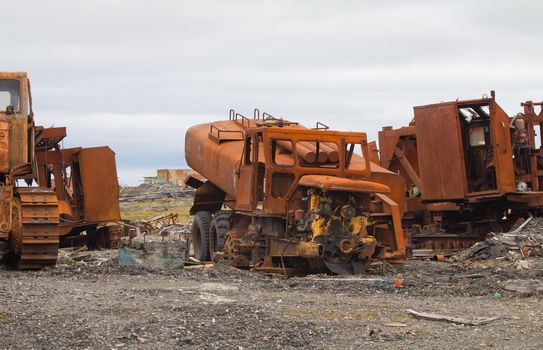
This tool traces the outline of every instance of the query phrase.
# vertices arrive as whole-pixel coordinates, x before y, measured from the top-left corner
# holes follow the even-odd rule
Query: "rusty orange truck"
[[[364,272],[373,259],[386,259],[395,263],[403,263],[405,255],[401,218],[404,208],[404,182],[401,177],[371,162],[366,134],[359,132],[340,132],[323,129],[321,123],[313,130],[256,110],[252,119],[231,110],[229,119],[193,126],[187,131],[185,142],[185,154],[188,165],[207,179],[206,182],[189,176],[187,184],[197,189],[191,211],[194,216],[192,231],[193,250],[197,259],[208,260],[214,255],[223,258],[233,266],[255,270],[288,274],[331,270],[339,274]]]

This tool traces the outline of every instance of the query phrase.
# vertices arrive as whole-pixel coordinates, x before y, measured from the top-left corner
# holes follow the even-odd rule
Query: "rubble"
[[[118,250],[78,251],[62,250],[74,264],[35,272],[21,272],[0,269],[0,279],[5,282],[0,287],[0,334],[3,348],[119,348],[163,349],[170,348],[234,349],[279,348],[384,348],[445,348],[450,347],[481,348],[483,343],[490,347],[539,349],[543,344],[540,334],[543,312],[540,298],[503,289],[511,282],[522,280],[538,280],[533,270],[510,270],[501,274],[491,270],[460,266],[443,262],[408,261],[407,265],[399,269],[373,267],[367,276],[347,277],[320,275],[282,279],[217,264],[208,268],[159,270],[128,266],[120,267],[117,263]],[[482,315],[500,318],[483,326],[467,326],[446,322],[419,321],[406,314],[405,309],[435,312],[441,315],[460,315],[469,321]],[[404,287],[398,288],[392,283],[374,283],[383,280],[394,281],[401,278]],[[160,241],[162,237],[150,234],[144,242]],[[493,297],[498,290],[503,295],[500,299]]]
[[[186,239],[178,236],[164,236],[153,234],[146,235],[142,234],[132,238],[123,238],[121,242],[121,247],[119,248],[118,263],[120,267],[132,266],[141,267],[150,270],[167,270],[183,268],[188,258],[188,243]]]
[[[57,263],[57,268],[61,269],[64,267],[73,267],[77,268],[86,267],[104,267],[113,265],[117,255],[115,250],[99,250],[89,251],[85,245],[76,249],[70,248],[64,248],[59,250],[59,257]]]
[[[532,257],[543,257],[543,218],[529,218],[525,223],[513,231],[505,233],[492,233],[490,237],[485,240],[480,242],[450,258],[451,262],[465,262],[470,260],[503,259],[513,261],[517,269],[526,269],[530,268],[530,264],[526,259]]]
[[[131,226],[131,236],[122,238],[119,250],[118,264],[122,267],[131,266],[142,267],[148,269],[155,269],[166,270],[183,268],[189,257],[189,245],[188,236],[190,232],[190,224],[177,223],[178,214],[164,214],[152,218],[148,220],[137,222]]]
[[[121,187],[120,192],[120,202],[135,201],[141,201],[166,198],[192,198],[194,195],[194,189],[177,185],[172,183],[167,183],[165,184],[142,184],[136,187],[126,186]]]
[[[524,294],[529,295],[536,293],[543,293],[543,281],[530,279],[528,280],[513,280],[508,282],[504,287],[505,290]]]

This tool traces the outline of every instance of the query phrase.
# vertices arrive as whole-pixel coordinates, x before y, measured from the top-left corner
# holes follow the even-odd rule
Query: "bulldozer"
[[[56,264],[60,242],[70,245],[70,238],[81,238],[83,232],[87,244],[98,247],[116,245],[123,228],[113,224],[120,219],[118,196],[119,192],[114,153],[107,147],[63,149],[60,144],[66,135],[66,128],[46,128],[35,125],[30,82],[26,72],[0,72],[0,202],[0,259],[19,269],[37,269]]]
[[[233,266],[259,271],[289,275],[316,272],[332,272],[338,274],[353,274],[364,273],[374,259],[385,259],[392,263],[401,264],[405,262],[405,248],[401,220],[404,208],[404,182],[402,178],[370,161],[371,154],[365,133],[332,131],[319,122],[314,129],[305,128],[298,123],[275,117],[255,109],[250,119],[231,109],[228,120],[193,126],[187,131],[185,141],[185,156],[188,165],[207,180],[188,177],[186,184],[196,189],[194,203],[189,212],[194,216],[191,239],[195,258],[199,260],[223,260]]]
[[[0,210],[0,255],[8,259],[16,268],[39,268],[56,264],[59,242],[59,225],[58,202],[56,193],[49,188],[24,186],[24,182],[30,186],[37,177],[37,166],[35,154],[35,127],[30,88],[30,83],[26,73],[16,72],[0,72],[0,200],[2,204]]]

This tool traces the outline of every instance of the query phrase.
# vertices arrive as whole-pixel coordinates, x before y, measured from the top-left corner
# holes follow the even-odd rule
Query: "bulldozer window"
[[[252,139],[251,137],[247,137],[245,141],[244,156],[244,161],[245,165],[249,165],[252,164],[252,150],[253,146],[252,143]]]
[[[297,150],[299,161],[301,166],[308,167],[333,168],[339,168],[339,156],[337,143],[332,142],[310,141],[299,141],[297,144]]]
[[[295,163],[294,158],[292,153],[293,147],[293,143],[289,140],[272,140],[271,146],[272,154],[272,161],[274,165],[281,166],[293,166]]]
[[[490,107],[486,104],[475,104],[460,107],[459,112],[464,152],[466,156],[466,168],[468,184],[468,192],[472,193],[497,189],[496,173],[494,161],[494,148],[491,130]]]
[[[4,112],[8,106],[13,106],[16,111],[19,110],[19,98],[20,84],[18,80],[12,79],[8,79],[4,80],[0,80],[0,112]]]
[[[351,168],[353,157],[356,154],[361,157],[363,157],[362,146],[359,144],[351,143],[349,143],[345,145],[345,168],[347,169]]]

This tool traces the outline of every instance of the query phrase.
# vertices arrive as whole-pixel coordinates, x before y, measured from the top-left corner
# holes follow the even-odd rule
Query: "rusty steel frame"
[[[115,223],[120,220],[119,191],[114,153],[107,147],[84,148],[80,147],[68,148],[61,148],[59,143],[66,135],[66,128],[38,128],[36,157],[38,166],[38,182],[44,186],[55,190],[58,198],[61,217],[60,232],[61,236],[76,235],[85,230],[94,230],[109,223]]]
[[[535,125],[543,129],[543,111],[535,113],[535,107],[543,104],[528,101],[521,104],[525,112],[509,118],[496,102],[494,93],[481,99],[457,101],[414,107],[415,117],[409,126],[397,129],[385,126],[379,133],[380,161],[382,166],[404,177],[409,193],[406,197],[407,208],[403,220],[411,248],[462,248],[484,238],[484,234],[490,230],[507,229],[517,218],[526,216],[529,211],[540,211],[543,207],[543,193],[540,186],[543,174],[543,149],[535,147]],[[488,188],[481,188],[471,185],[468,157],[464,127],[471,122],[460,123],[462,116],[460,108],[483,115],[482,106],[488,106],[487,122],[491,143],[485,142],[487,150],[492,147],[487,156],[487,165],[494,174],[494,183]],[[439,233],[444,219],[449,225],[466,228],[464,234],[453,234]],[[469,220],[463,218],[461,213],[472,211],[482,214]],[[517,191],[516,186],[521,181],[525,182],[531,191]],[[517,162],[519,152],[523,152],[530,158],[521,164]],[[511,219],[499,221],[506,211]],[[522,130],[514,126],[515,120],[523,120],[519,124]]]

